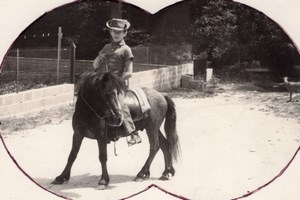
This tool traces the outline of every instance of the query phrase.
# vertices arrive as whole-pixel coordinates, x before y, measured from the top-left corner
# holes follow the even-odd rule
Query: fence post
[[[168,65],[168,55],[169,57],[168,52],[168,46],[164,47],[166,48],[166,54],[165,65]]]
[[[17,48],[17,68],[16,72],[17,70],[16,74],[17,78],[16,76],[16,93],[18,93],[19,89],[19,48]]]
[[[70,83],[75,83],[75,60],[76,50],[76,46],[74,42],[71,42],[71,54],[70,69]]]
[[[57,55],[57,85],[59,82],[59,70],[60,66],[61,54],[61,47],[62,31],[62,27],[59,27],[58,30],[58,40]]]
[[[146,59],[147,65],[147,70],[149,66],[149,46],[147,46],[146,49],[146,55],[147,55]]]

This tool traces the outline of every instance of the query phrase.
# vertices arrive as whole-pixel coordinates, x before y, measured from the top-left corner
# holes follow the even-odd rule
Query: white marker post
[[[213,73],[213,69],[211,68],[207,68],[206,71],[206,82],[210,81],[212,78]]]
[[[59,27],[58,30],[58,40],[57,55],[57,85],[59,82],[59,70],[60,66],[61,54],[61,47],[62,31],[62,27]]]

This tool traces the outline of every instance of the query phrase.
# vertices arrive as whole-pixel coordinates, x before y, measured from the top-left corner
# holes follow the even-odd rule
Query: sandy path
[[[111,181],[109,188],[104,191],[95,190],[101,172],[96,141],[85,139],[77,159],[73,167],[71,180],[66,184],[59,186],[49,184],[60,173],[64,166],[71,147],[71,140],[72,136],[71,121],[67,120],[57,125],[45,125],[32,130],[5,137],[5,141],[11,152],[23,168],[38,182],[47,188],[58,193],[73,199],[119,199],[140,191],[153,183],[167,190],[181,195],[191,199],[207,199],[211,200],[230,199],[244,194],[262,185],[273,178],[285,166],[296,150],[299,144],[299,124],[296,119],[279,117],[271,112],[264,112],[265,108],[263,104],[245,99],[246,93],[230,94],[223,93],[211,98],[197,99],[174,99],[177,106],[178,120],[178,131],[180,136],[182,152],[182,162],[175,165],[177,171],[176,175],[171,181],[163,182],[158,180],[164,168],[162,153],[158,153],[151,167],[151,179],[141,183],[131,182],[145,161],[149,148],[146,135],[142,133],[143,143],[129,148],[123,138],[117,144],[117,157],[113,155],[113,145],[109,145],[109,160],[108,165]],[[0,157],[0,183],[1,199],[60,199],[39,189],[21,174],[5,155]],[[300,160],[299,155],[284,175],[266,188],[246,199],[299,199]],[[2,145],[0,145],[2,156],[4,152]],[[149,192],[149,197],[157,194]]]

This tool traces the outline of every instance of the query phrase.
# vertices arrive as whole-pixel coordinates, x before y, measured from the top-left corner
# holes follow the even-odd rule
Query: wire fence
[[[60,84],[68,82],[67,78],[69,77],[71,52],[70,48],[63,48],[58,52],[57,48],[37,48],[33,49],[14,49],[9,51],[7,56],[3,62],[2,71],[0,75],[0,94],[16,92],[23,91],[28,89],[37,88],[53,85]]]
[[[55,48],[48,49],[42,48],[37,48],[33,49],[14,49],[9,52],[3,63],[2,70],[0,77],[0,94],[11,93],[58,84],[68,83],[72,82],[70,74],[72,69],[71,67],[72,59],[72,52],[71,48],[61,48],[60,52]],[[154,45],[150,46],[140,46],[132,48],[134,59],[134,72],[143,71],[153,69],[189,62],[192,60],[191,51],[191,46],[187,45],[183,45],[161,46]],[[93,70],[92,64],[93,60],[75,60],[75,83],[83,72]]]
[[[191,45],[170,45],[166,46],[158,45],[151,45],[149,46],[139,46],[132,48],[133,56],[134,54],[134,59],[133,68],[134,72],[149,70],[174,65],[190,62],[192,61],[192,49]]]

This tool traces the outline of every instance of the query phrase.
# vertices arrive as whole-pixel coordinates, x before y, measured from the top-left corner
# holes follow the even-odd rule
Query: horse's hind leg
[[[163,153],[164,157],[165,165],[165,169],[161,177],[160,176],[160,180],[168,180],[173,176],[175,175],[175,170],[172,165],[172,158],[171,154],[169,150],[169,143],[160,130],[159,133],[159,143]]]
[[[149,178],[150,176],[150,166],[153,160],[159,149],[159,142],[158,135],[158,131],[148,131],[147,129],[147,133],[149,140],[150,146],[150,150],[149,155],[145,163],[140,172],[139,172],[134,180],[135,181],[141,181]]]
[[[70,179],[70,176],[71,168],[76,158],[80,148],[83,138],[83,136],[78,133],[75,132],[73,135],[73,139],[71,152],[70,152],[67,163],[62,173],[58,176],[55,179],[52,183],[53,184],[61,184]]]

